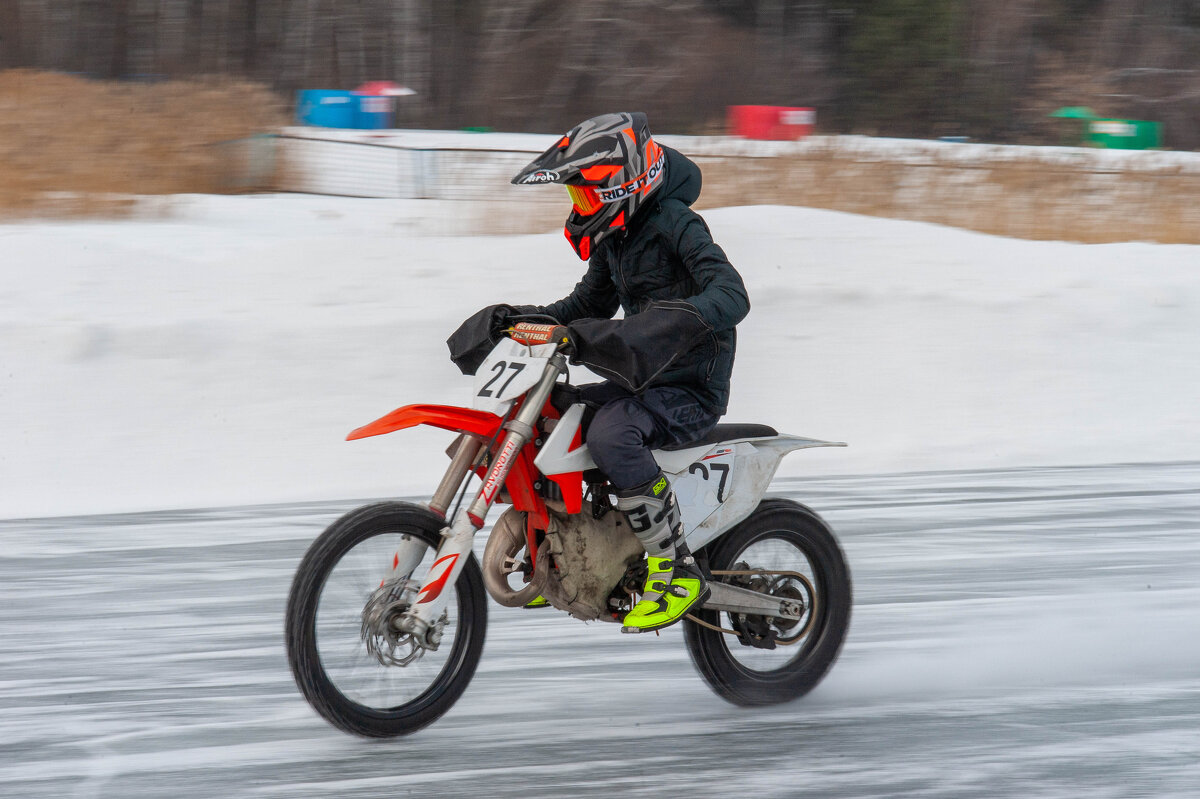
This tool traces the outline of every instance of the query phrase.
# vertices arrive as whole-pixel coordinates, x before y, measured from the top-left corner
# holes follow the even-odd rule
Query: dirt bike
[[[559,343],[534,344],[515,333],[500,340],[475,373],[474,408],[408,404],[352,432],[347,439],[360,439],[424,424],[458,433],[448,451],[450,463],[427,506],[390,500],[355,509],[334,522],[311,544],[295,575],[285,612],[288,664],[303,695],[322,717],[344,731],[373,738],[411,734],[441,717],[463,693],[478,665],[487,626],[486,594],[505,607],[548,605],[582,620],[619,621],[637,600],[646,576],[643,548],[610,501],[609,487],[582,441],[585,404],[563,402],[568,363]],[[791,500],[762,497],[784,454],[794,450],[843,444],[780,434],[764,424],[720,424],[703,439],[655,451],[655,459],[672,481],[689,547],[709,574],[710,596],[682,622],[685,645],[703,680],[722,698],[740,705],[764,705],[792,700],[810,691],[832,667],[846,635],[851,607],[851,583],[845,559],[830,527],[815,512]],[[497,502],[512,505],[495,521],[480,562],[472,552],[473,540]],[[483,482],[472,494],[467,491],[473,475]]]

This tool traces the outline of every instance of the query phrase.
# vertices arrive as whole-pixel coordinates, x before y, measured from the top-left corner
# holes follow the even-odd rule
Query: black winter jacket
[[[675,385],[691,391],[706,409],[719,415],[726,411],[736,343],[735,325],[749,312],[749,302],[742,279],[713,239],[704,220],[689,207],[700,195],[701,171],[692,161],[673,149],[664,147],[667,158],[665,182],[621,232],[603,239],[591,255],[587,272],[568,297],[537,310],[567,325],[576,348],[575,359],[637,392],[653,386]],[[619,306],[624,312],[625,320],[611,320]]]

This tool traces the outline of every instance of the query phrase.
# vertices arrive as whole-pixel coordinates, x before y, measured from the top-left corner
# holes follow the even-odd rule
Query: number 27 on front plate
[[[555,350],[555,344],[528,346],[507,338],[498,343],[476,372],[473,393],[473,405],[478,409],[501,413],[505,406],[537,383],[544,371],[544,365]]]

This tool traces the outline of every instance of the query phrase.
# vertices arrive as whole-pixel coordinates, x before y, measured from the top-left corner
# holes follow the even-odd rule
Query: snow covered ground
[[[583,270],[558,233],[505,237],[445,236],[462,205],[446,202],[285,196],[173,197],[136,220],[0,224],[0,518],[428,493],[441,470],[446,433],[421,429],[348,444],[347,431],[411,402],[466,403],[469,384],[447,360],[444,340],[463,317],[492,302],[546,302],[567,294]],[[790,433],[850,442],[849,449],[799,452],[783,462],[782,476],[1200,459],[1200,247],[1139,244],[1083,245],[1010,240],[923,224],[788,207],[755,206],[705,212],[714,233],[744,277],[753,308],[740,333],[729,421],[762,421]]]

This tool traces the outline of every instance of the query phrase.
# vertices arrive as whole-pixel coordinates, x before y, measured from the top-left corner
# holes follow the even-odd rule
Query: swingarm
[[[793,598],[779,597],[740,587],[721,581],[720,577],[756,574],[785,576],[803,580],[803,575],[793,572],[763,572],[715,571],[711,573],[715,579],[709,582],[710,597],[702,603],[702,608],[738,614],[749,614],[784,619],[800,619],[805,611],[804,603]]]

